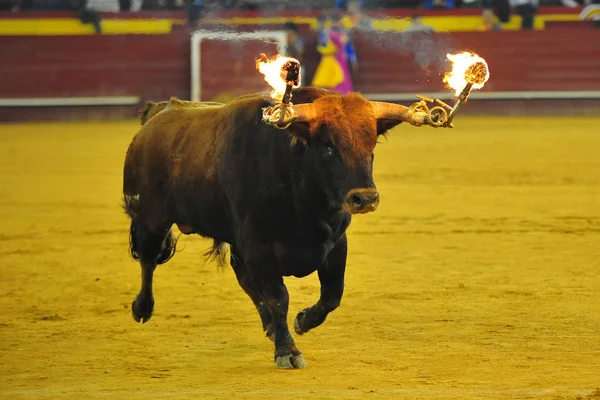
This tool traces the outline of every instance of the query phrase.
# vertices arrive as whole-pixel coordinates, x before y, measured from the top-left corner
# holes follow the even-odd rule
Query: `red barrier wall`
[[[355,35],[354,39],[360,61],[360,73],[356,80],[356,90],[366,93],[414,93],[443,90],[440,74],[447,69],[444,58],[446,52],[462,50],[474,51],[487,59],[492,75],[484,91],[600,90],[600,29],[582,26],[575,28],[555,28],[542,31],[496,32],[438,34],[427,37],[408,36],[400,33]],[[190,32],[182,30],[168,35],[125,35],[0,37],[0,47],[4,52],[0,66],[0,98],[111,96],[138,96],[143,99],[163,100],[173,96],[190,98]],[[40,113],[39,109],[0,107],[0,120],[61,116],[59,111],[46,109]],[[238,79],[227,84],[208,86],[203,99],[207,100],[223,92],[233,91],[233,85],[244,84]],[[318,60],[315,50],[306,55],[305,66],[310,77]],[[130,116],[136,107],[120,108],[119,116]],[[211,59],[219,60],[218,47],[209,46]],[[307,41],[307,48],[314,49],[315,38],[313,34]],[[211,77],[219,71],[228,72],[225,68],[211,70]],[[430,65],[420,68],[419,60]],[[88,108],[85,117],[93,116]],[[103,110],[100,115],[106,118],[107,111]],[[253,91],[257,88],[252,86],[247,89]]]
[[[523,32],[524,31],[439,34],[430,39],[426,37],[414,38],[414,42],[407,38],[404,45],[400,44],[406,51],[389,51],[394,45],[375,46],[368,38],[357,39],[357,51],[362,57],[361,68],[362,72],[357,81],[358,88],[364,92],[382,92],[399,91],[403,92],[434,91],[443,90],[443,85],[438,74],[449,69],[449,64],[445,65],[444,56],[446,52],[472,51],[485,58],[490,69],[490,78],[484,90],[491,91],[527,91],[600,90],[600,29],[588,29],[559,29]],[[432,61],[429,68],[415,68],[415,61],[420,58],[426,61]],[[402,43],[401,35],[397,35],[396,40]]]
[[[0,98],[38,97],[117,96],[133,96],[167,98],[172,95],[185,97],[189,95],[190,58],[189,53],[189,37],[184,33],[165,35],[32,36],[20,37],[0,36],[0,46],[5,52],[0,68]]]

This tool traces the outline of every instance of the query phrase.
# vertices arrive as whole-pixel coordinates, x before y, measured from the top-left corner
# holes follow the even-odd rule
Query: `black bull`
[[[418,124],[406,107],[369,102],[357,94],[344,96],[313,88],[303,88],[295,92],[293,102],[310,108],[310,118],[302,118],[283,131],[261,122],[262,108],[273,104],[267,96],[259,94],[239,98],[226,105],[215,103],[198,104],[173,100],[163,103],[149,103],[142,116],[142,128],[132,141],[127,153],[124,170],[124,199],[126,212],[131,218],[131,254],[142,263],[142,287],[131,307],[135,320],[145,322],[151,318],[154,305],[152,290],[153,273],[157,265],[165,262],[174,254],[175,242],[170,228],[176,223],[185,234],[193,233],[215,239],[211,254],[223,257],[226,245],[230,244],[230,261],[240,285],[255,304],[268,337],[275,341],[275,362],[281,368],[300,368],[306,365],[301,353],[296,346],[287,325],[288,295],[282,276],[304,277],[317,270],[322,292],[317,303],[299,313],[294,322],[295,333],[301,335],[323,323],[329,313],[338,307],[342,298],[347,251],[346,230],[351,222],[351,214],[376,210],[379,199],[372,177],[373,153],[378,136],[404,120]]]

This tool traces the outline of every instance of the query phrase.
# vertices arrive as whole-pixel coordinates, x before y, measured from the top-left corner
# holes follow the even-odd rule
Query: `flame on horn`
[[[277,101],[281,102],[286,89],[285,75],[285,71],[282,70],[282,66],[288,61],[292,61],[299,62],[295,59],[290,57],[285,57],[278,54],[270,59],[262,52],[260,59],[259,57],[256,61],[256,66],[260,73],[262,73],[266,82],[272,87],[271,97]],[[298,88],[299,86],[294,86],[294,88]]]
[[[486,61],[481,57],[476,54],[468,52],[463,52],[456,54],[447,54],[447,58],[452,62],[452,71],[445,73],[443,81],[450,88],[454,90],[457,97],[467,84],[472,84],[473,89],[481,89],[490,77],[489,70]]]

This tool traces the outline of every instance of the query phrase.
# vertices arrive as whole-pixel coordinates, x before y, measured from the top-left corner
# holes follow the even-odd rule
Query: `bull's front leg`
[[[255,275],[256,281],[260,282],[260,286],[263,296],[265,304],[271,313],[274,332],[275,350],[275,362],[279,368],[289,369],[306,367],[306,363],[300,351],[296,346],[292,335],[288,328],[287,318],[289,302],[289,295],[281,274],[277,266],[277,260],[272,254],[267,257],[261,257],[261,260],[250,261],[248,264]]]
[[[339,307],[343,293],[344,287],[344,280],[347,252],[347,240],[345,233],[331,251],[323,265],[318,270],[318,274],[321,285],[321,293],[320,298],[316,304],[309,308],[302,310],[296,317],[294,323],[294,327],[297,334],[301,335],[322,324],[325,320],[328,314]]]
[[[252,300],[260,316],[264,332],[265,330],[267,336],[271,341],[275,341],[275,336],[272,317],[271,313],[266,304],[263,296],[258,285],[254,281],[251,271],[236,248],[232,245],[231,250],[231,265],[236,275],[239,284]]]

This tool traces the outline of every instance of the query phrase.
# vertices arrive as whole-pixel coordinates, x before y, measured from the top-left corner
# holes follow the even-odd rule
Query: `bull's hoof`
[[[282,356],[276,356],[275,361],[278,368],[285,369],[296,369],[305,368],[307,364],[306,363],[302,355],[302,354],[295,355],[291,354],[287,354]]]
[[[138,296],[132,303],[132,315],[135,321],[138,322],[144,323],[148,322],[151,318],[153,311],[154,305],[154,301],[152,298],[148,299],[142,299]]]
[[[308,308],[299,312],[296,317],[294,321],[294,329],[297,335],[302,335],[308,331],[304,331],[301,327],[301,321],[303,321],[305,315],[308,310]]]

